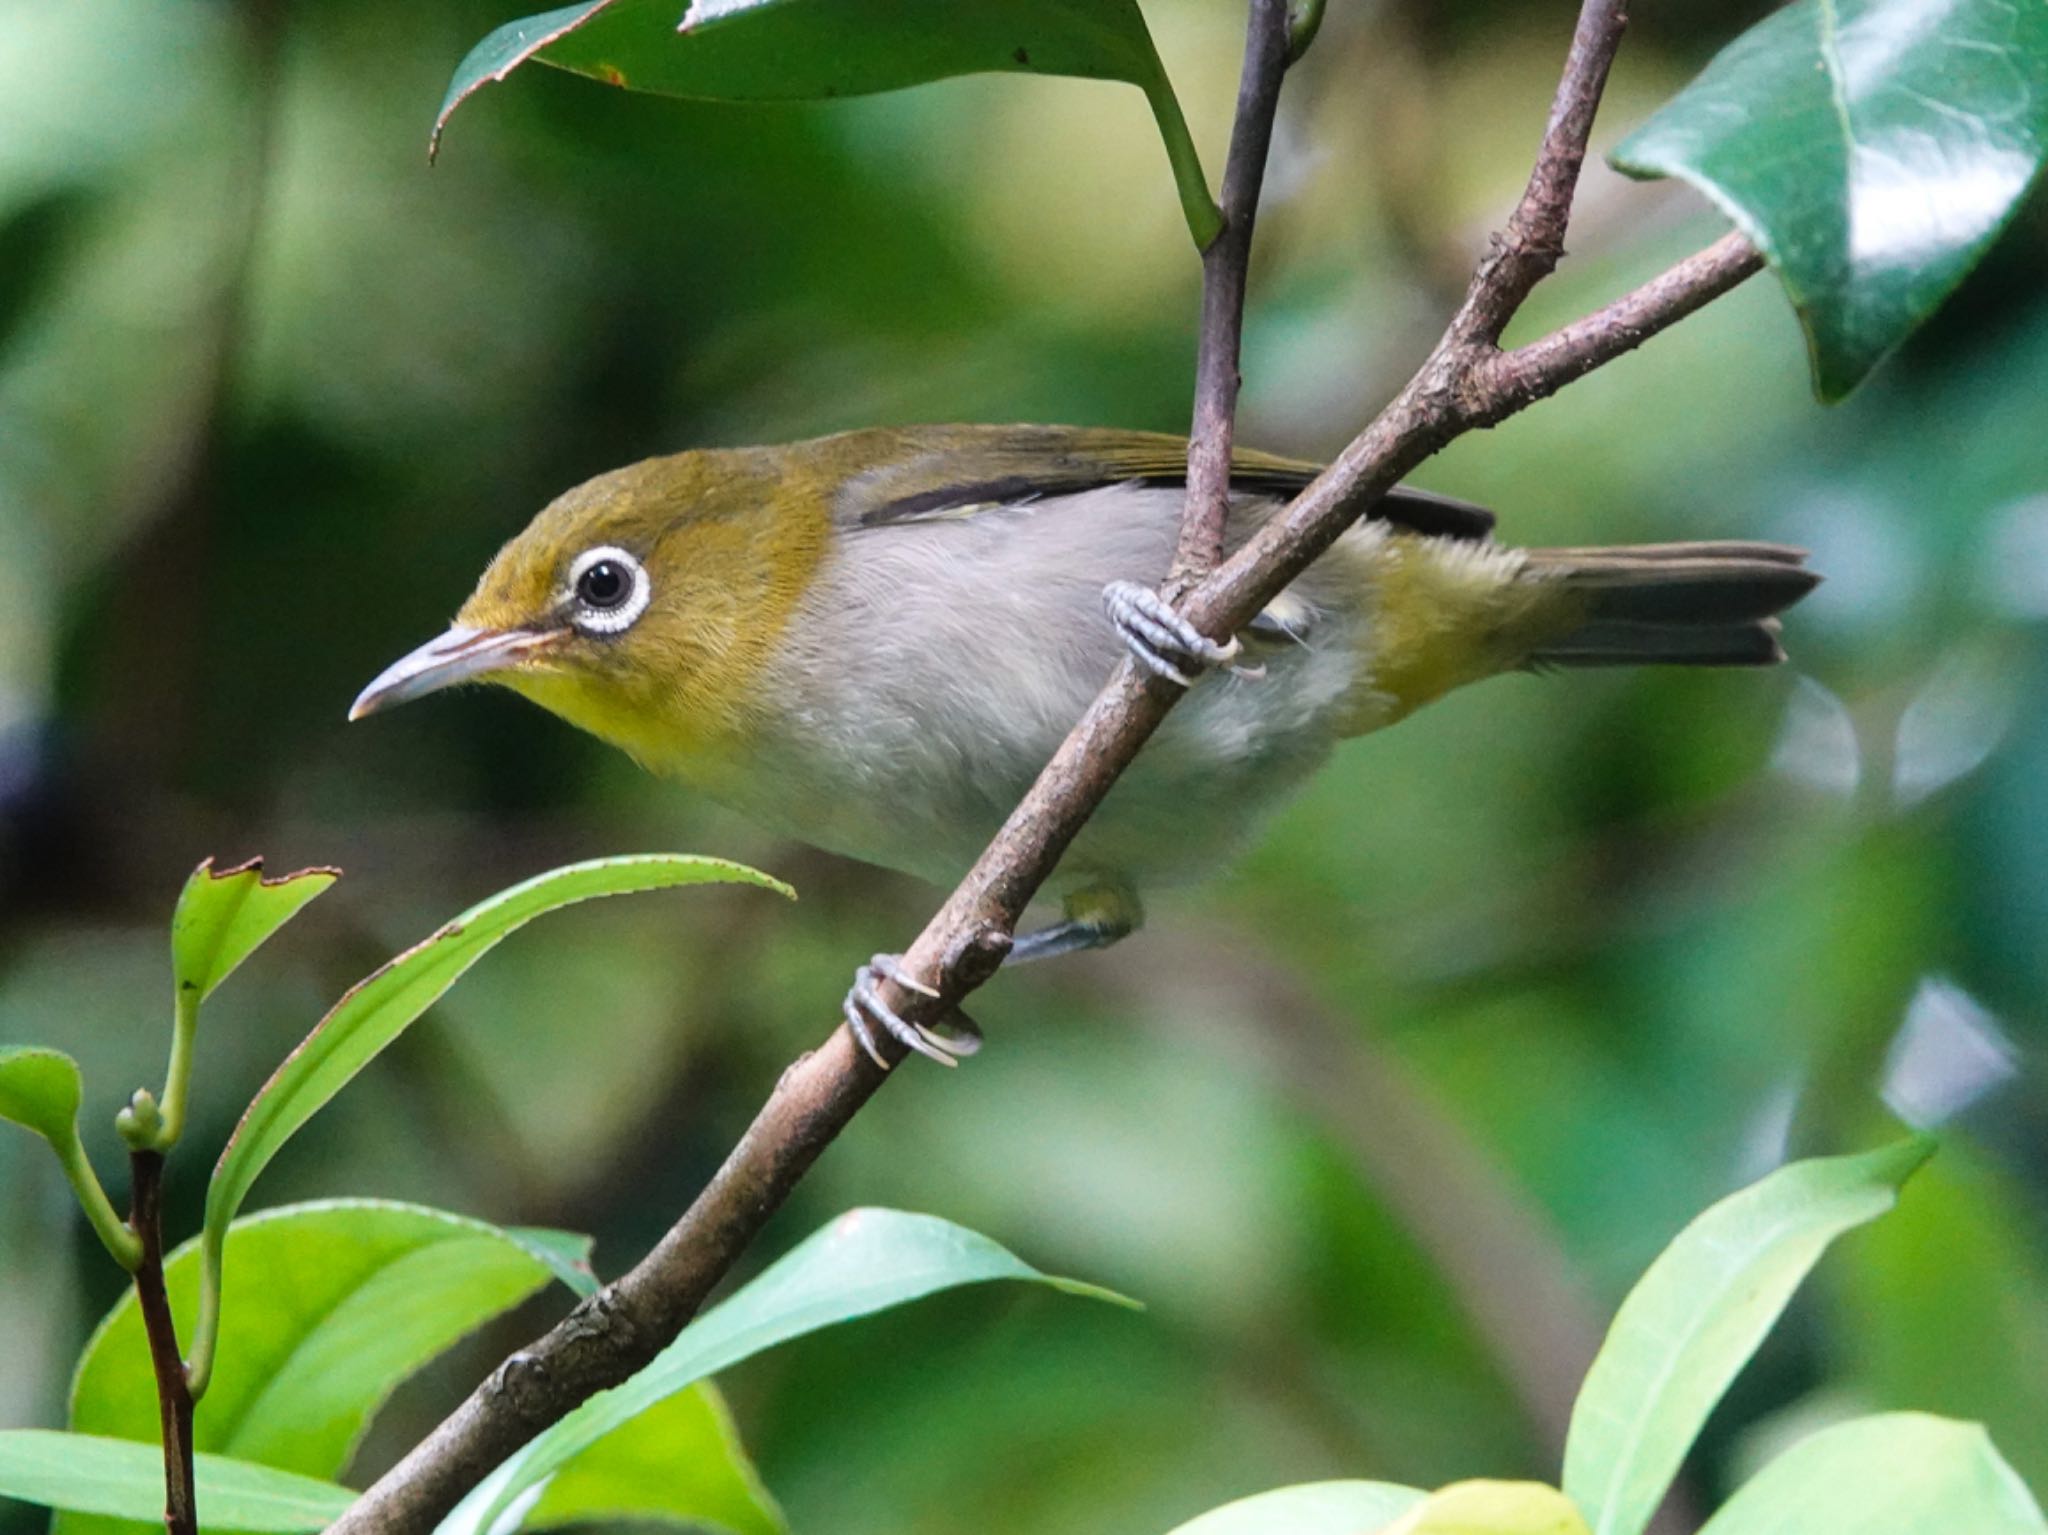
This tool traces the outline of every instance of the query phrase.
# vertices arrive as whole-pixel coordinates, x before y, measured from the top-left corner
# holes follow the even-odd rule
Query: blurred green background
[[[2038,199],[1954,303],[1845,408],[1811,404],[1797,329],[1766,280],[1503,428],[1464,440],[1417,478],[1498,507],[1505,538],[1530,543],[1757,535],[1807,544],[1830,581],[1789,620],[1783,673],[1510,678],[1467,691],[1339,758],[1227,877],[1160,899],[1140,941],[999,980],[976,1008],[992,1046],[957,1076],[914,1066],[864,1113],[771,1228],[749,1270],[849,1204],[921,1208],[985,1230],[1033,1262],[1141,1295],[1142,1316],[1026,1292],[973,1291],[803,1341],[725,1381],[767,1480],[801,1531],[1140,1532],[1289,1479],[1555,1474],[1565,1408],[1626,1284],[1693,1211],[1789,1154],[1868,1144],[1893,1116],[1944,1130],[1944,1152],[1888,1219],[1843,1244],[1716,1418],[1680,1498],[1705,1509],[1793,1427],[1854,1409],[1915,1406],[1981,1419],[2035,1488],[2048,1487],[2048,714],[2048,225]],[[493,549],[561,488],[638,456],[885,422],[1024,419],[1184,428],[1199,278],[1141,94],[1127,87],[1003,76],[818,107],[697,106],[631,96],[537,68],[478,97],[428,169],[425,130],[453,64],[516,4],[0,0],[0,1040],[57,1044],[86,1065],[89,1141],[121,1198],[108,1116],[163,1068],[169,904],[201,855],[343,864],[349,878],[211,1004],[189,1148],[173,1166],[173,1226],[193,1229],[205,1166],[253,1089],[345,984],[476,897],[557,861],[651,847],[729,854],[792,879],[797,907],[734,891],[643,898],[555,916],[509,942],[298,1140],[262,1197],[371,1193],[596,1233],[602,1273],[626,1267],[695,1192],[790,1057],[821,1036],[857,959],[910,937],[936,892],[769,839],[508,696],[476,692],[346,728],[360,684],[446,620]],[[1563,0],[1336,1],[1283,109],[1246,340],[1243,438],[1283,452],[1332,453],[1419,359],[1526,170],[1573,15]],[[0,1137],[0,1425],[60,1423],[69,1361],[117,1286],[47,1156]],[[1603,300],[1719,232],[1695,198],[1591,171],[1566,266],[1519,324],[1528,334]],[[1611,145],[1763,5],[1642,6],[1595,142]],[[1212,172],[1219,169],[1243,20],[1233,0],[1145,3]],[[560,1304],[549,1301],[407,1386],[354,1468],[371,1477]]]

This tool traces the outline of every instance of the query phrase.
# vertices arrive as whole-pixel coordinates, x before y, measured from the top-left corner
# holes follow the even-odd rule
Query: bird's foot
[[[906,990],[936,999],[938,992],[904,972],[901,955],[881,953],[859,968],[842,1005],[843,1016],[855,1040],[876,1065],[887,1071],[891,1065],[879,1049],[873,1030],[877,1027],[904,1046],[949,1067],[978,1050],[983,1040],[979,1029],[965,1014],[955,1009],[935,1026],[911,1023],[889,1006],[880,989],[882,980],[892,981]]]
[[[1123,638],[1138,662],[1153,674],[1187,688],[1202,671],[1231,663],[1241,652],[1241,644],[1235,637],[1221,645],[1205,636],[1175,610],[1157,591],[1133,581],[1115,581],[1104,587],[1103,602],[1111,622]]]

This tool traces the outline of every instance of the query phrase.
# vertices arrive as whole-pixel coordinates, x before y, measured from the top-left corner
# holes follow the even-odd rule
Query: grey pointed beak
[[[352,721],[428,694],[513,666],[526,656],[550,644],[557,637],[549,631],[476,629],[457,625],[388,666],[356,697],[347,717]]]

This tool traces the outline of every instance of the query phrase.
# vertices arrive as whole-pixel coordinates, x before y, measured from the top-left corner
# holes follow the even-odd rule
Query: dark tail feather
[[[1585,600],[1585,617],[1578,627],[1533,651],[1529,664],[1575,667],[1645,664],[1757,666],[1782,662],[1776,615],[1810,592],[1821,578],[1804,567],[1805,551],[1764,543],[1720,542],[1607,548],[1530,550],[1529,575],[1559,581]]]

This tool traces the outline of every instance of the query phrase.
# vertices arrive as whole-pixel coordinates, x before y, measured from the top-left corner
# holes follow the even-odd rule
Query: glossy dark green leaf
[[[1617,148],[1612,162],[1633,176],[1680,176],[1714,200],[1764,252],[1781,279],[1806,331],[1817,393],[1828,401],[1842,397],[1951,293],[2007,222],[2048,155],[2048,9],[2032,0],[1799,0],[1768,16],[1720,54],[1702,75]]]
[[[1220,224],[1185,122],[1136,0],[769,0],[696,0],[678,24],[680,0],[589,0],[506,24],[487,36],[459,65],[435,121],[436,142],[453,110],[478,89],[533,60],[631,90],[703,100],[810,100],[885,92],[961,75],[1010,71],[1133,83],[1146,93],[1170,159],[1187,221],[1198,246],[1206,246]]]
[[[1373,1481],[1329,1481],[1284,1487],[1240,1499],[1211,1510],[1175,1528],[1169,1535],[1357,1535],[1380,1530],[1422,1503],[1429,1496],[1422,1490]]]
[[[195,869],[180,895],[172,920],[174,975],[179,994],[203,1001],[248,955],[339,878],[339,869],[313,868],[265,880],[260,859],[226,870],[215,870],[211,858]]]
[[[0,1430],[0,1496],[61,1510],[152,1523],[161,1530],[164,1493],[162,1453],[154,1444],[45,1430]],[[326,1482],[203,1452],[195,1457],[196,1497],[206,1529],[270,1532],[318,1531],[333,1522],[355,1497],[351,1490]]]
[[[539,1291],[588,1239],[547,1231],[548,1259],[537,1254],[535,1234],[514,1235],[478,1221],[417,1205],[346,1199],[286,1206],[237,1222],[228,1234],[226,1308],[232,1324],[222,1343],[209,1390],[194,1412],[197,1448],[307,1476],[329,1478],[340,1475],[373,1414],[401,1381],[481,1324]],[[158,1421],[148,1350],[133,1291],[118,1302],[88,1342],[73,1382],[70,1425],[75,1432],[157,1443]],[[191,1338],[201,1280],[200,1244],[189,1241],[166,1260],[166,1286],[182,1338]],[[111,1525],[67,1515],[59,1535],[110,1535]]]
[[[932,1216],[882,1209],[857,1209],[840,1216],[690,1326],[647,1367],[622,1385],[592,1398],[528,1444],[489,1485],[490,1499],[473,1527],[488,1532],[513,1502],[640,1413],[722,1369],[795,1337],[950,1288],[1001,1279],[1034,1281],[1073,1294],[1129,1305],[1135,1303],[1094,1285],[1042,1273],[984,1236]]]
[[[1918,1413],[1891,1413],[1862,1418],[1818,1431],[1775,1458],[1710,1519],[1700,1535],[1990,1535],[2048,1535],[2048,1523],[2035,1499],[1980,1426]]]
[[[1789,1165],[1707,1209],[1675,1238],[1624,1300],[1574,1405],[1566,1446],[1563,1484],[1597,1535],[1641,1535],[1710,1412],[1834,1237],[1891,1209],[1900,1186],[1932,1154],[1933,1142],[1915,1137],[1861,1155],[1809,1160]]]

